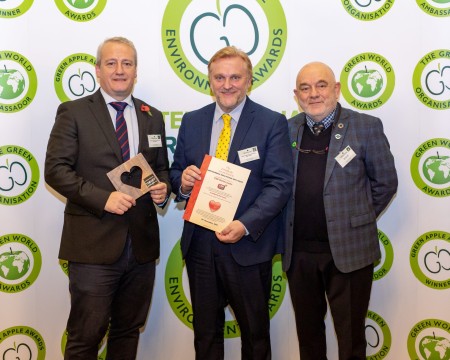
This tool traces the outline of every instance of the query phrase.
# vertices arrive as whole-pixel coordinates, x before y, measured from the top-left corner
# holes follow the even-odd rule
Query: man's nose
[[[311,89],[310,96],[312,97],[316,97],[320,94],[319,93],[315,86],[312,86]]]
[[[224,83],[224,88],[228,89],[232,87],[231,80],[229,78],[225,78]]]
[[[116,69],[116,73],[123,73],[123,67],[121,63],[117,63]]]

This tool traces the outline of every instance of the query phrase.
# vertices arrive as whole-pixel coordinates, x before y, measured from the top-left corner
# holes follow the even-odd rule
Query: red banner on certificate
[[[188,203],[183,216],[183,219],[214,231],[221,232],[227,225],[233,221],[238,206],[250,174],[250,170],[234,164],[216,158],[206,154],[200,169],[202,180],[196,182],[193,189]]]

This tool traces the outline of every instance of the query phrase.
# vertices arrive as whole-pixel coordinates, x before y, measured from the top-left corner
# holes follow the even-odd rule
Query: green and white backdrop
[[[58,103],[88,95],[98,88],[94,68],[97,45],[107,37],[121,35],[134,41],[139,54],[138,79],[134,94],[164,112],[171,160],[183,113],[211,102],[206,73],[206,62],[217,49],[230,43],[249,53],[255,68],[251,98],[291,117],[299,111],[292,92],[298,70],[306,62],[317,60],[329,63],[342,83],[341,103],[345,106],[381,117],[394,154],[399,177],[399,191],[392,204],[379,221],[379,237],[383,258],[375,267],[373,292],[366,324],[368,359],[450,359],[450,0],[157,0],[152,1],[86,0],[0,0],[0,356],[4,359],[62,359],[69,302],[66,263],[57,260],[65,200],[44,183],[43,172],[46,146]],[[173,360],[194,358],[191,305],[186,275],[178,245],[182,227],[182,207],[171,200],[159,219],[161,224],[161,255],[158,264],[153,302],[146,326],[142,331],[138,359]],[[270,305],[273,358],[279,360],[298,359],[298,348],[291,302],[279,259],[274,259],[274,273]],[[239,329],[228,309],[225,333],[226,359],[238,359],[240,351]],[[331,319],[327,317],[329,359],[337,360],[337,346]],[[99,359],[103,359],[107,350],[103,341],[99,346]]]

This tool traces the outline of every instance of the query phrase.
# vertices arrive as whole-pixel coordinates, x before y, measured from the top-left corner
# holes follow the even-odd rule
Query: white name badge
[[[338,154],[335,158],[335,159],[339,164],[343,169],[356,155],[356,153],[352,150],[350,146],[348,146]]]
[[[241,150],[238,151],[238,153],[239,159],[241,164],[252,161],[260,159],[258,150],[256,146],[245,149]]]
[[[162,144],[161,135],[148,135],[148,139],[149,147],[152,148],[158,147],[162,147]]]

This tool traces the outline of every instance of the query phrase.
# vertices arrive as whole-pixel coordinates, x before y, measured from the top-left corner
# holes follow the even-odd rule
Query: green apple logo
[[[78,9],[83,9],[87,8],[93,4],[95,0],[68,0],[68,4],[69,3],[74,7]]]
[[[104,9],[106,5],[107,0],[54,0],[55,3],[60,12],[69,19],[73,21],[82,22],[90,21],[98,17]]]
[[[59,99],[63,102],[77,99],[78,98],[89,94],[95,91],[98,87],[95,76],[95,72],[96,58],[90,54],[84,53],[76,53],[68,56],[59,63],[54,76],[54,84],[56,93]]]
[[[433,336],[424,336],[421,340],[419,344],[419,350],[421,355],[427,360],[450,360],[450,340],[443,337],[436,337],[433,331]]]
[[[411,359],[432,360],[450,360],[450,325],[447,321],[440,319],[422,319],[410,329],[407,344],[408,352]]]
[[[9,1],[7,7],[5,8],[0,8],[0,18],[15,18],[20,16],[24,14],[30,9],[32,5],[34,0],[22,0],[18,1],[12,0],[14,1]],[[7,2],[7,0],[0,0],[2,2]],[[1,11],[4,10],[6,11]]]
[[[439,110],[446,110],[449,108],[450,94],[450,49],[437,49],[425,54],[418,62],[413,73],[413,89],[418,100],[426,106],[432,109]],[[450,16],[450,7],[447,11]],[[433,7],[426,3],[429,8]],[[416,0],[419,1],[426,1],[424,0]]]
[[[5,191],[9,191],[13,189],[14,185],[18,185],[20,186],[24,185],[27,181],[27,173],[24,166],[19,161],[13,161],[9,166],[9,162],[7,158],[6,162],[6,166],[4,165],[0,166],[0,190]],[[3,178],[6,179],[5,184],[1,181]],[[7,176],[1,176],[4,171]],[[13,176],[10,175],[13,174]]]
[[[83,96],[86,92],[91,93],[95,90],[96,86],[96,82],[94,76],[88,71],[83,71],[82,74],[80,69],[78,69],[78,73],[71,75],[68,82],[69,89],[73,95],[78,96]]]
[[[14,326],[0,331],[0,346],[1,350],[0,355],[2,360],[46,360],[46,347],[45,342],[41,334],[36,329],[26,326],[16,325]]]
[[[8,70],[5,64],[4,66],[4,70],[0,70],[0,98],[9,100],[14,99],[20,96],[24,92],[25,86],[25,81],[23,76],[18,70],[14,69]]]
[[[366,339],[366,351],[367,359],[383,359],[387,356],[390,351],[392,340],[390,329],[388,323],[378,314],[369,310],[368,311],[366,317],[365,331]]]
[[[450,183],[450,156],[440,156],[438,151],[435,153],[438,155],[428,157],[424,162],[422,168],[423,174],[427,180],[434,184],[439,185],[444,185]]]
[[[434,230],[423,234],[416,239],[410,250],[410,266],[415,277],[424,285],[432,289],[439,290],[446,290],[450,288],[450,234],[439,230]]]
[[[351,106],[361,110],[373,110],[382,106],[386,103],[392,94],[395,86],[395,73],[391,64],[386,58],[379,54],[366,52],[354,56],[347,61],[341,72],[340,79],[342,86],[341,90],[344,98]]]
[[[37,90],[37,78],[36,73],[32,64],[26,57],[21,54],[12,51],[6,50],[4,51],[0,51],[0,59],[5,61],[0,61],[0,112],[7,113],[17,112],[25,109],[33,100]],[[2,9],[0,9],[0,14],[2,13]]]
[[[443,197],[450,196],[450,155],[448,151],[448,147],[450,139],[442,138],[429,139],[422,143],[414,152],[411,159],[410,172],[415,184],[420,190],[428,195],[438,197]]]
[[[30,260],[28,256],[25,252],[21,251],[13,251],[10,247],[10,251],[0,254],[0,274],[4,279],[11,280],[17,280],[21,278],[26,275],[30,267]]]
[[[441,70],[441,65],[442,64],[438,63],[438,69],[428,72],[425,78],[425,85],[427,89],[431,94],[436,95],[441,95],[446,89],[450,91],[450,87],[442,80],[444,78],[444,80],[449,79],[450,81],[450,75],[447,79],[444,76],[445,69],[450,68],[450,66],[444,66]]]
[[[31,360],[32,358],[32,353],[30,348],[27,344],[23,343],[20,343],[16,348],[16,344],[14,342],[14,347],[6,350],[4,351],[2,359],[5,360]]]
[[[219,2],[217,2],[217,11],[219,15],[211,12],[201,14],[195,18],[191,26],[190,33],[190,41],[192,49],[199,60],[206,65],[208,64],[208,60],[211,56],[202,56],[197,46],[196,40],[196,34],[204,35],[203,30],[211,30],[214,26],[213,21],[219,21],[221,20],[220,16],[221,14]],[[222,23],[223,29],[226,29],[228,15],[232,10],[236,17],[236,18],[241,26],[246,19],[250,20],[253,30],[253,39],[251,48],[248,50],[240,46],[249,56],[255,52],[258,46],[259,40],[259,33],[256,21],[250,12],[244,7],[240,5],[234,4],[227,7],[223,15]],[[237,45],[242,37],[237,34],[234,41],[230,42],[229,37],[225,36],[221,36],[220,39],[225,43],[219,44],[216,48],[218,49],[225,46]],[[196,32],[197,25],[204,19],[205,26],[200,30]],[[245,17],[239,17],[239,12],[245,13]],[[209,49],[212,44],[208,44]],[[209,21],[211,19],[215,20]]]
[[[389,12],[393,5],[395,0],[341,0],[343,6],[345,10],[349,15],[358,20],[363,21],[374,21],[378,20]]]
[[[439,252],[436,246],[434,251],[427,252],[424,257],[424,264],[427,270],[432,274],[436,274],[443,270],[450,271],[450,252],[446,249],[440,249]]]
[[[375,70],[368,70],[366,65],[365,68],[366,69],[357,71],[352,78],[351,83],[352,88],[355,93],[362,97],[367,98],[373,97],[379,93],[383,87],[383,78],[379,71]]]
[[[26,149],[16,145],[0,146],[0,204],[7,205],[15,205],[20,204],[29,199],[35,192],[39,183],[39,168],[36,160],[33,155]]]
[[[213,1],[189,0],[169,0],[164,11],[161,30],[162,39],[165,55],[174,73],[188,86],[206,95],[211,96],[206,66],[210,57],[219,49],[227,45],[234,45],[240,48],[252,57],[253,68],[252,91],[262,85],[278,68],[285,50],[287,39],[287,27],[285,14],[280,0],[269,1],[263,0],[247,1],[245,7],[232,1],[226,1],[227,6],[224,10],[220,8],[220,0]]]

